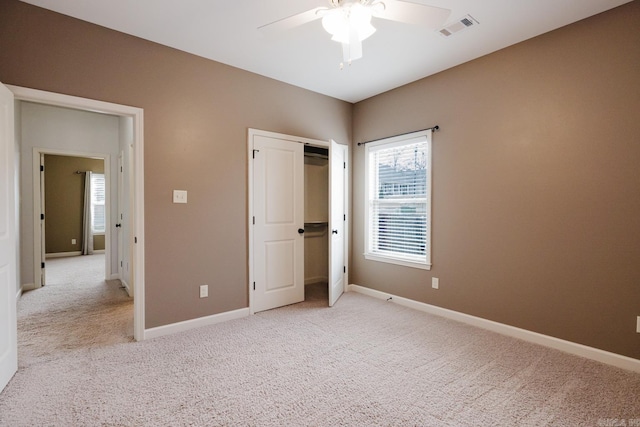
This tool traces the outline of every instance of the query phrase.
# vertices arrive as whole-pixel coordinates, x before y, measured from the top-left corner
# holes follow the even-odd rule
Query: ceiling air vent
[[[480,24],[471,15],[467,15],[447,25],[439,30],[439,32],[442,36],[447,37],[477,25]]]

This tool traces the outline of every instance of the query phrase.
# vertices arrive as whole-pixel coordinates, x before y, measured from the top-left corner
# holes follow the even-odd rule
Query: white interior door
[[[14,171],[15,152],[14,139],[14,101],[13,94],[5,86],[0,84],[0,392],[6,386],[17,370],[17,336],[16,313],[16,295],[17,291],[16,276],[16,217]]]
[[[123,180],[124,169],[123,162],[123,152],[121,151],[118,158],[118,169],[117,192],[117,215],[115,227],[117,228],[117,243],[118,253],[117,257],[118,267],[118,277],[120,280],[124,280],[124,245],[123,226],[124,218],[123,209],[124,205],[123,200],[124,189]]]
[[[40,200],[40,216],[39,220],[40,232],[40,270],[39,274],[40,280],[36,282],[36,287],[40,287],[46,285],[46,238],[45,233],[46,229],[45,206],[45,176],[44,172],[45,164],[45,157],[42,152],[40,155],[40,174],[39,172],[40,182],[39,194]]]
[[[304,151],[301,143],[258,135],[253,136],[253,223],[254,255],[253,311],[257,312],[304,301]]]
[[[329,222],[330,235],[329,248],[329,306],[333,306],[344,291],[345,286],[346,268],[346,252],[345,248],[346,242],[346,206],[345,202],[346,164],[346,159],[347,147],[331,141],[330,153],[329,190],[330,194],[329,199],[329,207],[330,211]]]

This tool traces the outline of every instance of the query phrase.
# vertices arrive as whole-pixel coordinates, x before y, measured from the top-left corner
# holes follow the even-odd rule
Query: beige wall
[[[363,185],[364,149],[354,147],[353,231],[351,281],[368,287],[640,359],[640,334],[636,334],[636,316],[640,315],[640,58],[640,2],[635,2],[547,34],[357,104],[354,111],[354,143],[439,125],[433,144],[433,270],[427,271],[367,261],[363,257]],[[440,290],[431,290],[430,277],[440,277]]]
[[[104,173],[104,161],[100,159],[53,155],[45,155],[45,169],[44,173],[45,187],[46,254],[54,253],[75,252],[82,250],[83,228],[84,184],[85,174],[75,174],[76,171],[91,171],[97,173]],[[105,250],[104,235],[95,235],[94,240],[94,250]],[[76,244],[72,244],[72,239],[76,239]]]
[[[247,264],[247,131],[249,127],[325,140],[332,138],[341,143],[350,143],[352,105],[234,68],[13,0],[0,1],[0,82],[144,108],[145,172],[146,328],[248,307]],[[172,189],[188,190],[188,205],[171,204]],[[198,299],[198,286],[205,283],[210,285],[209,298]]]

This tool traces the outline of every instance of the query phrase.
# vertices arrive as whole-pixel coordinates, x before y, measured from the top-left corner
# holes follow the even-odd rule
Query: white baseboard
[[[390,302],[435,315],[443,317],[523,340],[610,365],[620,368],[640,373],[640,360],[565,340],[549,336],[478,317],[416,301],[350,283],[348,290],[353,291],[384,300],[391,298]]]
[[[113,280],[120,279],[120,277],[118,273],[114,273],[109,275],[107,280]]]
[[[26,284],[22,284],[22,292],[34,290],[36,289],[36,285],[33,283],[28,283]]]
[[[144,340],[150,339],[185,331],[192,329],[224,322],[249,316],[250,314],[249,307],[235,310],[195,319],[175,323],[158,327],[147,329],[144,332]]]
[[[60,258],[66,257],[81,256],[83,252],[79,251],[72,251],[70,252],[45,253],[45,259]],[[93,254],[104,254],[106,250],[102,249],[100,250],[95,250],[94,249]]]
[[[71,252],[66,252],[50,253],[46,253],[45,255],[45,259],[59,258],[77,256],[83,255],[81,251],[73,251]]]
[[[130,297],[133,297],[129,284],[124,280],[122,279],[120,279],[122,285],[125,289],[127,293]]]
[[[324,276],[317,276],[313,277],[305,278],[305,282],[304,280],[305,285],[313,284],[322,282],[327,283],[328,281],[328,277]]]

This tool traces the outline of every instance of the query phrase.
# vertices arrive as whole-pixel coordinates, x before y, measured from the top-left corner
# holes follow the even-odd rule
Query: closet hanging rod
[[[87,171],[79,171],[79,170],[74,173],[76,174],[81,174],[89,172]]]

